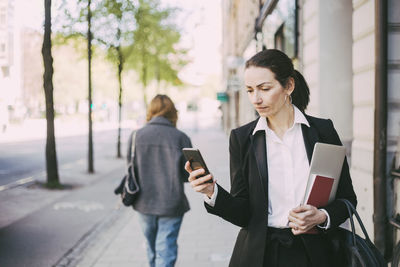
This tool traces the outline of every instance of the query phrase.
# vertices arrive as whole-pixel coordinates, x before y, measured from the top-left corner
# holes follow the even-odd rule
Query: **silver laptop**
[[[335,197],[338,185],[343,164],[345,156],[346,150],[344,146],[334,145],[322,143],[317,142],[314,147],[313,155],[311,160],[309,176],[305,194],[302,205],[303,204],[307,203],[310,192],[315,179],[316,175],[333,178],[334,180],[328,203],[332,202]]]

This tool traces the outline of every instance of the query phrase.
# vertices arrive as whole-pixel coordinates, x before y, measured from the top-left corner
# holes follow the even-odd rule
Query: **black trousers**
[[[299,267],[336,267],[332,263],[329,251],[329,248],[326,244],[325,240],[319,235],[293,235],[290,228],[281,229],[268,227],[266,239],[266,246],[263,267],[290,267],[294,266]]]

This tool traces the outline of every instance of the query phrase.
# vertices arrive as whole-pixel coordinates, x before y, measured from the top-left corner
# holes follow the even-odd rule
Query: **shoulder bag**
[[[137,132],[133,132],[130,141],[130,160],[127,167],[127,172],[122,179],[120,184],[114,191],[115,194],[121,194],[122,203],[126,206],[130,206],[134,203],[138,196],[140,190],[138,182],[135,173],[133,164],[134,164],[135,141],[136,133]]]
[[[331,242],[334,253],[338,256],[336,259],[341,258],[343,262],[336,266],[351,267],[387,267],[387,263],[382,255],[376,247],[371,241],[358,213],[350,201],[346,199],[338,199],[344,202],[348,210],[351,227],[351,231],[338,227],[327,232],[327,234]],[[356,234],[353,218],[353,214],[355,216],[365,237],[363,238]]]

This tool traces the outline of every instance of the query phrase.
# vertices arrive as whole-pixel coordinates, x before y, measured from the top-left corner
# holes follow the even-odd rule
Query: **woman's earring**
[[[290,94],[289,97],[290,104],[292,104],[292,98]]]

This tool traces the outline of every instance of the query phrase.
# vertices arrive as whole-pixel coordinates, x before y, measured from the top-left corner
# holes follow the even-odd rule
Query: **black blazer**
[[[265,131],[258,131],[254,136],[252,133],[259,119],[231,131],[230,140],[230,166],[231,188],[230,194],[218,184],[218,193],[214,208],[205,203],[206,208],[208,212],[217,215],[241,228],[237,238],[229,266],[234,267],[241,266],[262,267],[264,257],[266,236],[268,221],[268,181],[267,158],[265,136]],[[302,131],[309,162],[311,160],[313,149],[316,142],[320,142],[332,144],[341,145],[341,142],[331,120],[317,118],[305,115],[311,127],[302,124]],[[346,198],[356,206],[357,202],[350,177],[348,164],[345,158],[337,191],[336,198]],[[324,208],[329,214],[331,222],[331,228],[339,226],[348,217],[346,208],[343,202],[335,200]],[[314,266],[318,266],[318,261],[325,255],[321,255],[321,244],[316,241],[315,235],[301,235]]]

